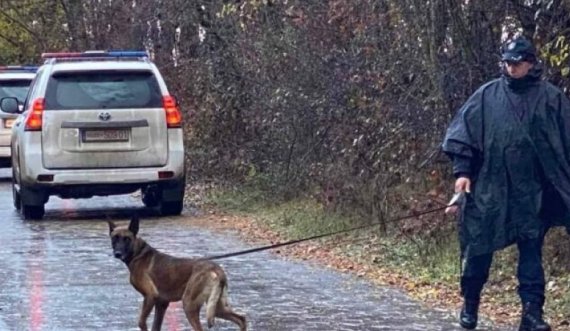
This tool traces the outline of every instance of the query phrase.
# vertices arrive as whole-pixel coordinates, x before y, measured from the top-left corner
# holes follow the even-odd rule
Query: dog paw
[[[215,322],[213,318],[212,319],[208,319],[207,322],[208,328],[212,328],[214,326]]]

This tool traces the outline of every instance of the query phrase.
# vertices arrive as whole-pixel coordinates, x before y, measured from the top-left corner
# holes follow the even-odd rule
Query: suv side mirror
[[[14,114],[16,114],[20,112],[20,108],[19,103],[17,98],[11,97],[3,97],[5,98],[0,99],[0,109],[4,112]]]

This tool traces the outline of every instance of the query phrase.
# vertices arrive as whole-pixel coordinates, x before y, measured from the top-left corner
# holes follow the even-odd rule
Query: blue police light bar
[[[18,66],[15,65],[11,66],[0,66],[0,71],[22,71],[35,72],[38,70],[38,66]]]
[[[149,54],[145,51],[127,51],[117,50],[115,51],[109,51],[106,53],[110,55],[108,56],[117,57],[134,57],[138,58],[145,57],[149,57]]]
[[[137,51],[117,50],[115,51],[96,51],[74,52],[50,53],[42,53],[42,59],[48,59],[81,58],[91,59],[102,58],[145,58],[150,57],[146,51]]]

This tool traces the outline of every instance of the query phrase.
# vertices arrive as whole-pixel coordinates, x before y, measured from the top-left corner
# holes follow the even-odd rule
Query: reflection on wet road
[[[176,256],[200,256],[250,248],[230,233],[215,233],[193,226],[193,217],[187,210],[182,217],[161,218],[144,210],[142,203],[136,198],[128,195],[84,200],[63,200],[52,197],[47,205],[45,218],[41,221],[23,221],[13,208],[9,179],[3,178],[0,182],[0,309],[0,330],[55,330],[60,331],[83,330],[137,330],[137,319],[142,297],[130,286],[126,267],[112,256],[106,220],[111,219],[118,223],[126,222],[135,209],[142,217],[140,235],[157,249]],[[230,301],[235,310],[247,316],[249,329],[262,331],[277,330],[460,330],[455,323],[454,312],[441,312],[426,310],[396,290],[376,288],[363,281],[328,270],[284,260],[267,252],[229,258],[221,261],[230,279]],[[177,302],[169,307],[162,329],[170,331],[190,330],[180,306]],[[235,325],[219,320],[213,330],[235,330]],[[9,176],[9,170],[3,170],[0,175]]]

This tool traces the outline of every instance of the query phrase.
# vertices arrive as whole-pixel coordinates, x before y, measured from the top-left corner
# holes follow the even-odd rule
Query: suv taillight
[[[167,126],[169,128],[180,128],[182,120],[181,114],[174,98],[168,94],[163,97],[163,106],[165,110]]]
[[[32,102],[32,106],[28,115],[25,122],[25,131],[41,131],[42,127],[42,117],[44,109],[44,98],[37,98]]]

